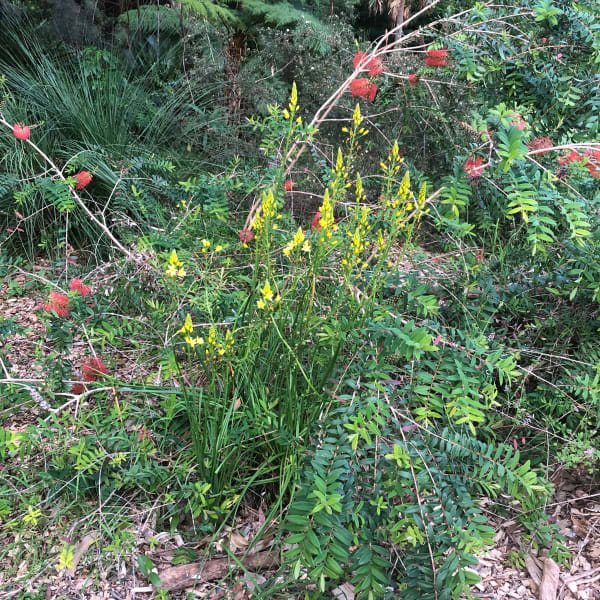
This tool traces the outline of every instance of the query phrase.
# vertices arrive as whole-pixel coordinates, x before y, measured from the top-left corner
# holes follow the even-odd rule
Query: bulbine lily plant
[[[332,378],[341,377],[366,341],[359,333],[377,311],[377,299],[403,243],[411,238],[428,209],[425,185],[416,193],[411,190],[410,178],[396,143],[381,163],[383,187],[376,203],[367,203],[360,174],[352,170],[362,137],[368,134],[359,106],[355,108],[351,125],[343,130],[346,135],[345,147],[339,150],[319,209],[305,228],[296,224],[283,212],[285,164],[281,165],[242,233],[237,268],[227,271],[237,274],[220,285],[237,288],[238,306],[229,314],[213,314],[208,323],[205,298],[211,293],[212,280],[206,276],[201,282],[175,253],[171,253],[164,270],[183,308],[174,341],[183,381],[197,381],[185,390],[186,404],[198,462],[199,473],[216,494],[227,494],[241,477],[248,485],[280,479],[283,465],[296,464],[314,426],[338,401],[329,389]],[[288,108],[272,108],[266,126],[273,136],[284,132],[283,152],[304,134],[294,86]],[[218,268],[218,264],[204,263],[208,270]],[[285,476],[288,484],[293,473],[291,469]],[[215,263],[222,259],[213,253]],[[198,254],[204,262],[208,255]]]

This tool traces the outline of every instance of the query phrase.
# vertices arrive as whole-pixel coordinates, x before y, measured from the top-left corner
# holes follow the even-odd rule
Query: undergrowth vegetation
[[[599,122],[600,11],[593,1],[522,0],[516,3],[411,2],[405,21],[369,44],[359,24],[360,5],[334,2],[310,11],[280,3],[245,2],[239,15],[222,3],[185,2],[183,7],[145,6],[116,15],[95,46],[54,35],[37,8],[3,7],[1,15],[11,25],[0,32],[0,307],[0,499],[0,586],[41,594],[54,577],[64,580],[84,568],[115,581],[130,573],[147,578],[158,598],[179,590],[153,562],[153,551],[167,536],[181,540],[172,565],[226,554],[231,573],[253,555],[270,551],[268,578],[252,593],[261,598],[325,598],[343,583],[351,584],[355,598],[456,599],[479,579],[469,568],[494,540],[486,510],[514,519],[526,545],[565,564],[570,557],[545,509],[553,491],[552,474],[570,468],[597,476],[600,408],[600,262],[600,163]],[[97,543],[96,565],[78,553],[79,540]]]

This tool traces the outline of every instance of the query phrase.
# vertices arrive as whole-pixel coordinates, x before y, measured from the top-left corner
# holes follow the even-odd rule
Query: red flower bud
[[[286,192],[291,192],[293,188],[294,184],[292,180],[286,180],[284,184],[284,188]]]

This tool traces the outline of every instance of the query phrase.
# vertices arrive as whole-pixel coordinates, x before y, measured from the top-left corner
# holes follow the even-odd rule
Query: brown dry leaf
[[[233,531],[230,537],[230,543],[231,541],[232,550],[239,549],[244,549],[249,545],[249,541],[236,531]]]

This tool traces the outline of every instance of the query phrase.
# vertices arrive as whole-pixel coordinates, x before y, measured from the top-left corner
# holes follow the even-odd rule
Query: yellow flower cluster
[[[204,339],[198,336],[194,337],[190,334],[193,334],[193,325],[191,317],[189,313],[186,316],[183,327],[177,332],[185,335],[184,340],[189,347],[193,350],[197,345],[204,345]]]
[[[290,102],[288,106],[289,107],[289,111],[286,109],[283,110],[283,117],[287,120],[294,116],[298,109],[297,98],[297,90],[295,82],[293,82],[291,93]],[[299,125],[301,122],[301,117],[298,117],[296,120]]]
[[[180,261],[175,250],[172,250],[170,254],[169,259],[168,265],[166,271],[166,275],[173,278],[178,277],[185,277],[186,273],[183,262]]]
[[[216,328],[212,326],[210,326],[205,353],[209,358],[212,357],[220,358],[227,352],[233,349],[234,341],[233,334],[227,329],[224,341],[218,339]]]
[[[281,297],[278,293],[276,295],[270,284],[268,280],[267,280],[264,285],[259,291],[261,296],[257,302],[258,308],[262,310],[267,309],[273,310],[275,304],[279,303],[281,301]]]
[[[321,227],[321,233],[327,238],[331,238],[333,234],[337,229],[337,225],[335,225],[332,204],[330,200],[329,190],[326,188],[324,195],[323,202],[319,210],[320,216],[319,224]]]
[[[350,187],[350,183],[347,181],[349,174],[347,166],[344,162],[342,153],[339,147],[338,150],[335,167],[333,171],[334,178],[330,184],[331,191],[333,196],[336,197],[336,191]]]
[[[309,240],[306,240],[301,228],[298,229],[292,240],[285,246],[283,250],[283,254],[288,258],[295,249],[299,248],[306,253],[310,252],[311,246]]]
[[[205,254],[211,251],[211,241],[207,239],[202,239],[200,243],[201,247],[201,253]],[[214,252],[220,252],[224,250],[224,248],[221,244],[217,244],[214,248]]]
[[[279,219],[282,217],[277,214],[277,204],[272,189],[263,192],[262,202],[261,205],[262,209],[260,213],[256,216],[252,225],[252,228],[256,233],[257,238],[266,231],[271,223],[272,223],[271,228],[276,231],[277,227],[277,224],[272,222]]]
[[[348,255],[342,261],[348,275],[355,263],[359,271],[358,277],[360,277],[360,271],[367,267],[368,262],[361,258],[361,254],[365,250],[368,239],[368,233],[371,228],[368,220],[369,208],[363,205],[360,209],[360,218],[353,232],[348,230],[348,235],[351,239]]]
[[[233,334],[228,329],[223,340],[218,340],[217,333],[215,326],[210,327],[206,342],[202,337],[192,335],[194,330],[192,320],[190,314],[187,314],[183,326],[178,332],[184,334],[184,340],[190,349],[194,350],[196,346],[205,346],[205,354],[209,357],[213,356],[220,357],[233,348],[234,341]]]

